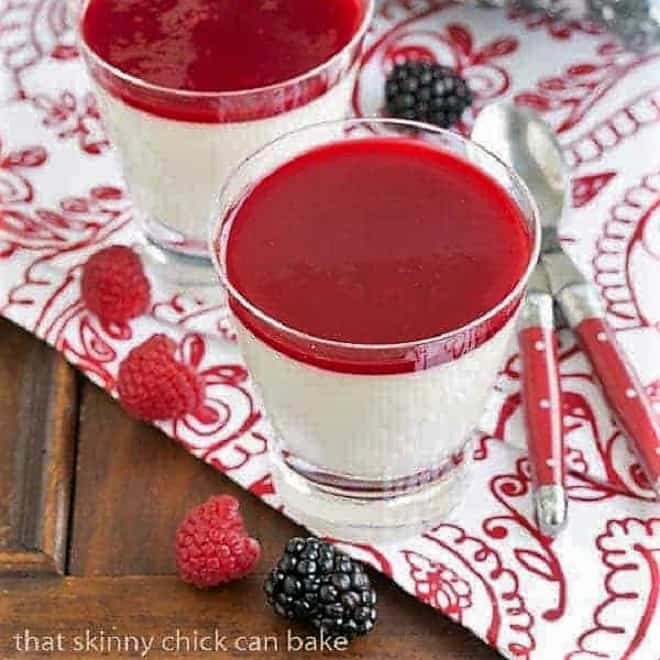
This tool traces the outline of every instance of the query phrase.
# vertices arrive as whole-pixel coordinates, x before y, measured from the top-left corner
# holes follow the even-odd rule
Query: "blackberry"
[[[264,584],[264,588],[268,601],[277,614],[289,619],[307,622],[330,637],[343,637],[351,639],[370,632],[376,621],[376,594],[371,586],[369,578],[361,564],[324,542],[312,537],[306,539],[295,537],[288,542],[283,555],[275,568],[269,574]]]
[[[472,103],[472,95],[466,81],[451,68],[426,61],[407,60],[394,66],[386,81],[385,88],[387,112],[394,117],[425,122],[445,128],[449,128],[459,121],[463,113]]]

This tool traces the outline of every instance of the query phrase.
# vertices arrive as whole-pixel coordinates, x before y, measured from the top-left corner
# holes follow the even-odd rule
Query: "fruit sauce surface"
[[[430,338],[460,328],[492,309],[514,289],[530,262],[531,238],[519,207],[502,187],[475,166],[445,151],[409,139],[373,138],[340,142],[316,148],[288,162],[257,184],[236,212],[227,247],[227,274],[232,285],[256,308],[289,327],[323,339],[363,344],[399,343]],[[237,312],[249,328],[253,320],[242,306]],[[269,330],[261,325],[260,335]]]
[[[98,56],[118,69],[139,79],[166,88],[199,92],[226,92],[258,88],[282,82],[308,72],[328,60],[351,41],[363,18],[363,4],[357,0],[180,0],[91,0],[83,19],[82,29],[85,41]]]

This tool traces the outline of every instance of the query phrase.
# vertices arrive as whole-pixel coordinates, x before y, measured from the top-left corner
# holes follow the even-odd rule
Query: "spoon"
[[[568,188],[568,177],[559,146],[551,130],[535,112],[506,103],[498,103],[485,108],[478,117],[473,132],[473,139],[511,165],[524,180],[538,204],[542,223],[542,248],[540,262],[545,270],[550,290],[569,326],[573,328],[583,349],[591,361],[609,404],[631,442],[651,488],[660,495],[660,422],[639,379],[618,342],[614,332],[606,319],[604,308],[594,287],[576,267],[559,243],[557,230]]]
[[[521,306],[518,334],[521,364],[521,386],[529,457],[533,476],[533,494],[539,530],[546,536],[555,537],[566,524],[567,498],[565,489],[564,444],[558,364],[558,345],[555,324],[553,297],[545,267],[540,262],[532,273],[526,296]],[[527,185],[537,204],[542,224],[543,244],[551,240],[564,209],[567,186],[567,179],[560,149],[553,135],[542,120],[530,111],[507,104],[498,103],[485,107],[478,116],[472,134],[472,139],[489,150],[514,169]]]

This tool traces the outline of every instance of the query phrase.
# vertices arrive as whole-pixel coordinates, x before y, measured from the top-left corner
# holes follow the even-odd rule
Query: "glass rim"
[[[529,215],[521,208],[532,234],[532,243],[527,267],[512,290],[500,301],[478,317],[461,326],[437,335],[403,342],[368,343],[334,340],[314,335],[290,326],[275,318],[252,303],[231,283],[226,266],[228,239],[240,205],[232,204],[226,214],[220,219],[214,211],[209,232],[209,251],[221,283],[230,296],[236,299],[246,310],[260,321],[283,333],[291,335],[302,341],[342,349],[360,350],[365,352],[394,350],[404,351],[448,341],[481,326],[497,316],[521,297],[540,256],[542,227],[538,206],[529,188],[515,170],[491,151],[470,139],[446,129],[421,122],[394,118],[365,117],[319,122],[292,130],[265,144],[234,167],[221,188],[216,201],[216,208],[228,189],[230,183],[245,166],[290,137],[320,128],[336,126],[348,127],[373,124],[397,126],[401,128],[415,129],[435,134],[473,148],[501,166],[517,187],[522,191],[531,211]],[[248,196],[253,188],[262,178],[251,183],[244,196]],[[220,254],[215,250],[218,241],[220,245]],[[514,203],[520,208],[519,204],[514,198]]]
[[[311,69],[294,77],[269,85],[244,89],[223,91],[204,91],[184,90],[155,84],[128,73],[111,64],[97,53],[86,41],[82,27],[83,21],[89,6],[94,0],[84,0],[77,17],[76,26],[77,40],[85,56],[115,77],[130,85],[160,94],[190,99],[239,99],[259,94],[276,92],[286,87],[299,85],[322,74],[324,70],[329,69],[343,57],[345,53],[357,46],[364,37],[371,24],[375,9],[375,0],[363,0],[365,7],[364,15],[358,28],[348,43],[328,59]]]

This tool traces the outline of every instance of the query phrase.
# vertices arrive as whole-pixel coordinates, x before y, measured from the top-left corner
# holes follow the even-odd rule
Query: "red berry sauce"
[[[227,275],[234,288],[255,307],[290,328],[324,339],[361,344],[396,344],[432,338],[461,328],[493,309],[512,292],[528,267],[532,242],[522,211],[503,188],[475,166],[445,151],[409,139],[375,138],[340,142],[315,149],[292,160],[259,183],[237,211],[227,244]],[[408,350],[371,352],[363,365],[355,365],[355,353],[298,340],[265,324],[234,299],[231,306],[244,324],[265,341],[297,359],[338,371],[384,373],[413,370],[456,357],[493,335],[513,315],[519,299],[454,344],[425,349],[424,355]]]
[[[351,42],[364,20],[365,0],[147,0],[91,0],[82,19],[82,35],[87,46],[105,62],[124,73],[147,83],[171,90],[206,93],[234,92],[257,89],[284,82],[311,71],[329,60]],[[222,114],[223,108],[197,99],[196,104],[204,107],[195,114],[192,106],[183,112],[179,104],[156,103],[145,90],[137,100],[130,93],[130,84],[123,86],[107,77],[101,82],[117,95],[143,109],[168,117],[193,121],[210,121]],[[313,92],[318,96],[328,88],[329,80],[316,80],[313,86],[302,90],[308,96]],[[251,109],[252,113],[260,112],[267,117],[268,109]]]

